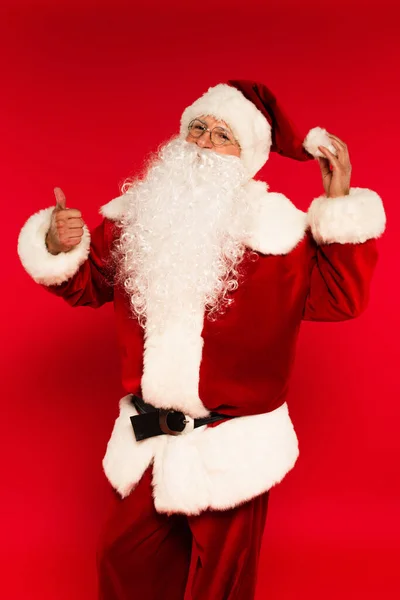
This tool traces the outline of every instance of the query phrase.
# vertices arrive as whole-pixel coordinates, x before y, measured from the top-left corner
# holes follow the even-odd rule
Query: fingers
[[[56,209],[60,211],[62,210],[69,211],[65,213],[67,219],[76,218],[81,218],[81,212],[77,209],[67,209],[66,204],[66,198],[64,192],[58,187],[54,188],[54,192],[56,200]]]
[[[318,160],[322,176],[324,178],[330,175],[331,173],[329,160],[325,158],[318,158]]]
[[[65,195],[61,189],[62,188],[57,187],[55,189],[54,187],[54,192],[56,200],[56,207],[59,209],[65,209],[66,207],[66,199]]]
[[[54,240],[59,244],[61,251],[67,251],[80,243],[84,232],[84,221],[80,216],[81,214],[79,210],[73,209],[55,209],[54,213],[53,230],[52,228]]]
[[[332,134],[328,134],[331,139],[333,145],[336,149],[338,152],[338,156],[340,161],[343,162],[350,162],[348,147],[346,143],[336,136]]]
[[[79,218],[72,218],[68,216],[68,212],[66,216],[67,218],[67,225],[69,229],[78,228],[82,228],[84,224],[84,223],[83,219]]]
[[[338,157],[337,157],[324,146],[318,146],[318,148],[321,152],[326,158],[332,166],[334,168],[338,168],[340,167],[340,163]]]
[[[343,143],[345,142],[339,141],[335,140],[337,139],[332,138],[331,141],[332,141],[332,145],[335,147],[338,152],[338,156],[348,156],[348,150],[347,145]]]
[[[68,239],[65,243],[66,247],[67,246],[73,247],[76,246],[80,243],[82,236],[78,236],[80,237],[73,237]]]
[[[56,205],[53,211],[49,230],[46,237],[46,243],[48,248],[51,253],[56,254],[69,251],[81,242],[84,232],[84,223],[81,212],[77,209],[68,209],[66,206],[66,199],[63,191],[59,188],[54,188],[54,192],[56,201]]]
[[[76,218],[81,218],[82,216],[82,214],[80,210],[70,208],[72,209],[66,209],[66,215],[67,219]]]
[[[72,232],[72,235],[77,235],[79,231],[79,233],[83,233],[83,226],[84,224],[82,220],[76,220],[71,226],[71,220],[58,219],[60,220],[56,220],[56,227],[59,234],[64,233],[69,235],[69,232]]]
[[[349,154],[347,145],[341,140],[335,136],[330,135],[333,144],[337,151],[338,159],[342,169],[347,172],[351,172],[352,168]]]
[[[55,218],[55,223],[57,224],[61,224],[66,226],[69,228],[75,228],[77,227],[82,228],[85,224],[82,218],[72,218],[68,216],[69,211],[64,211],[61,213],[56,213]]]
[[[83,228],[75,228],[71,229],[62,224],[57,225],[57,238],[59,242],[62,246],[71,247],[77,245],[81,241],[83,234]]]
[[[328,136],[346,148],[347,148],[347,146],[344,141],[339,138],[336,136],[332,134],[328,133]]]
[[[66,220],[75,219],[81,219],[83,223],[82,217],[82,213],[78,209],[74,209],[70,208],[72,209],[58,209],[55,216],[56,220],[63,220],[68,219]]]

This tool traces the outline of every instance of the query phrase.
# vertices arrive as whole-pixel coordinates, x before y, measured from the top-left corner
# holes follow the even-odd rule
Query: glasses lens
[[[206,128],[202,122],[198,120],[193,120],[189,125],[189,131],[190,135],[196,138],[198,138],[203,134],[206,129]]]
[[[234,140],[232,136],[224,129],[219,127],[215,127],[212,131],[211,136],[212,141],[214,145],[219,146],[226,144],[234,144]]]

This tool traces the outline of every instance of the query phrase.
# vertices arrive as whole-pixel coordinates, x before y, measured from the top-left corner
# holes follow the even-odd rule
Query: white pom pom
[[[318,146],[323,146],[327,148],[336,156],[337,152],[335,148],[332,144],[330,138],[328,137],[328,133],[324,128],[316,127],[311,129],[304,140],[303,145],[307,152],[316,158],[319,157],[325,157],[318,148]]]

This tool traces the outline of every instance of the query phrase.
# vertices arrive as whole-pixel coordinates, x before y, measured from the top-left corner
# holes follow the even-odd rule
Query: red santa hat
[[[254,176],[266,162],[270,151],[275,151],[282,155],[296,160],[305,161],[322,155],[317,147],[323,145],[336,155],[336,152],[325,129],[318,127],[311,129],[303,141],[271,91],[264,84],[243,80],[229,80],[227,84],[219,84],[211,88],[184,111],[181,120],[180,136],[186,137],[189,123],[196,117],[211,115],[216,119],[226,121],[241,146],[241,159],[250,177]]]

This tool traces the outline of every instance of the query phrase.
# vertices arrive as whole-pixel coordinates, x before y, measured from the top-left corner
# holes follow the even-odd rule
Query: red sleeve
[[[343,244],[337,243],[318,245],[314,242],[316,248],[312,266],[309,293],[306,302],[303,319],[313,321],[341,321],[356,317],[361,314],[368,304],[370,285],[378,257],[376,239],[370,239],[365,242],[357,244],[347,243]]]
[[[68,280],[58,285],[43,285],[46,289],[52,293],[61,297],[72,306],[89,306],[93,308],[97,308],[113,300],[114,269],[112,265],[111,254],[112,245],[115,239],[116,227],[112,221],[105,219],[91,233],[90,250],[87,258],[76,273]]]

